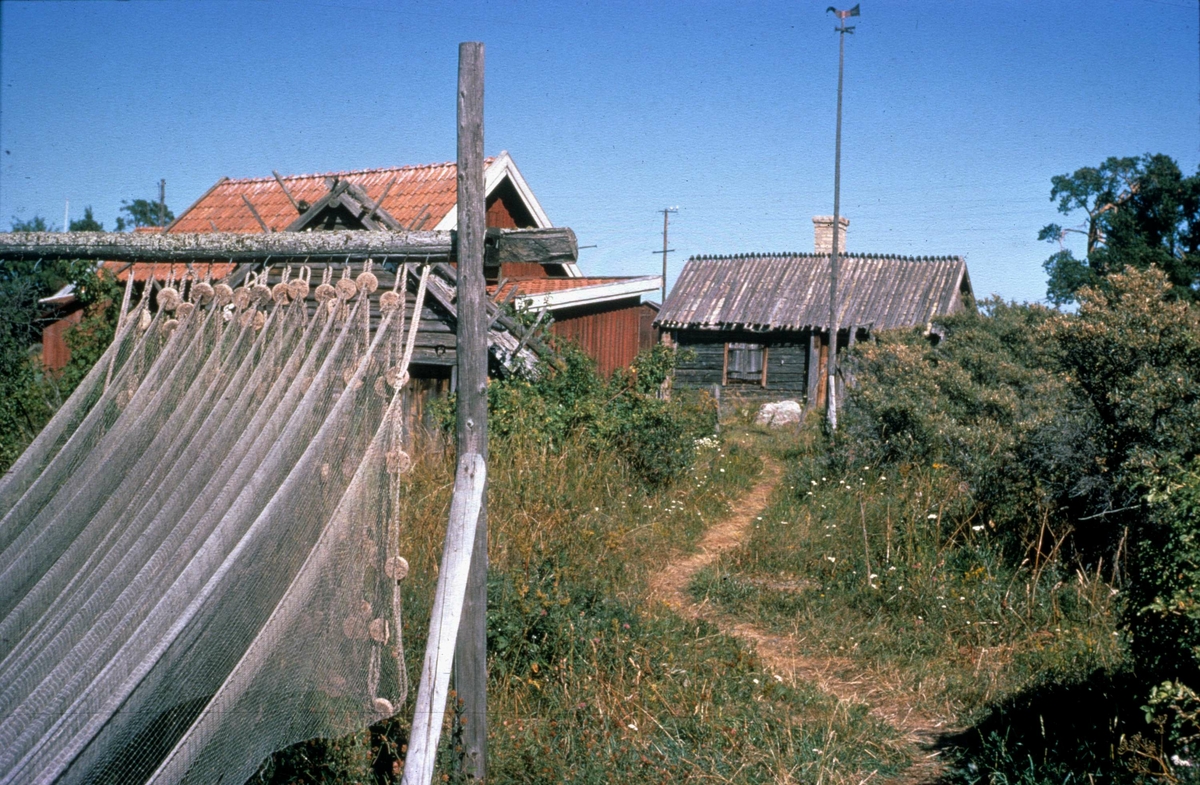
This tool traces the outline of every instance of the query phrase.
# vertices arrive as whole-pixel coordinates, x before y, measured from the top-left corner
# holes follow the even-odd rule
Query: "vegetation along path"
[[[855,667],[849,659],[806,655],[793,638],[770,633],[749,622],[735,618],[708,603],[694,601],[688,589],[697,573],[747,540],[755,521],[768,506],[781,480],[782,470],[778,462],[764,454],[762,478],[747,494],[736,502],[728,516],[704,533],[696,553],[676,558],[651,579],[651,596],[685,618],[706,620],[725,633],[751,645],[761,659],[772,671],[794,683],[809,682],[840,701],[866,704],[873,715],[898,729],[916,762],[893,781],[899,785],[921,785],[935,782],[942,772],[938,751],[931,751],[939,738],[947,732],[943,725],[917,712],[903,696],[887,688],[885,681]]]

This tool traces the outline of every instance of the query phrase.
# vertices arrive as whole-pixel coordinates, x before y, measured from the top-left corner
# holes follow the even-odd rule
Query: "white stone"
[[[777,427],[799,423],[803,417],[803,408],[797,401],[791,400],[778,401],[780,402],[767,403],[762,405],[755,420],[756,424]]]

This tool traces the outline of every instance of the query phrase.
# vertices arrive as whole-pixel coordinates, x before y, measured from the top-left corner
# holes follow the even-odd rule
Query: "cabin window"
[[[727,343],[726,351],[725,384],[755,384],[765,386],[766,347],[760,344],[738,343]]]

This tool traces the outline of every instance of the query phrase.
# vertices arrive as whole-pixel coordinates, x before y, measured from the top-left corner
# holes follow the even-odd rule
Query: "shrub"
[[[987,301],[980,312],[956,315],[938,323],[945,337],[935,345],[916,332],[881,335],[876,343],[862,345],[852,359],[860,384],[850,392],[834,446],[838,461],[851,465],[948,466],[958,474],[989,524],[1006,544],[1011,565],[1034,550],[1041,556],[1066,556],[1078,566],[1122,565],[1121,557],[1128,553],[1124,623],[1129,630],[1134,668],[1145,689],[1146,715],[1160,724],[1167,751],[1188,758],[1200,735],[1200,452],[1200,306],[1174,294],[1165,273],[1153,268],[1108,275],[1104,289],[1080,289],[1078,314]]]
[[[592,360],[572,343],[561,342],[555,358],[541,361],[533,373],[513,375],[489,382],[489,433],[499,443],[538,445],[558,451],[569,441],[583,437],[596,455],[624,461],[645,486],[660,486],[680,476],[694,462],[694,441],[714,432],[717,410],[706,394],[662,400],[655,395],[673,368],[674,356],[670,349],[660,346],[638,355],[627,370],[617,371],[607,383],[601,379]],[[447,431],[453,428],[455,399],[451,395],[437,412],[439,420]]]
[[[1149,512],[1135,529],[1128,602],[1124,616],[1131,633],[1131,646],[1143,683],[1157,684],[1148,695],[1147,715],[1158,715],[1165,724],[1169,740],[1185,753],[1200,737],[1200,629],[1200,459],[1174,474],[1148,495]]]
[[[980,312],[969,311],[942,319],[937,326],[943,337],[935,344],[918,330],[884,333],[874,342],[860,345],[850,359],[859,382],[848,394],[833,450],[845,464],[949,466],[961,476],[993,527],[1016,555],[1037,539],[1045,510],[1069,506],[1074,494],[1087,485],[1078,478],[1079,453],[1089,450],[1090,427],[1065,379],[1053,369],[1054,358],[1042,335],[1054,312],[1039,306],[1007,304],[995,298],[981,304]]]

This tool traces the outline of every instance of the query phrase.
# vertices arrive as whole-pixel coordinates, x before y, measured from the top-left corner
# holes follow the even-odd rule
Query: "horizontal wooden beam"
[[[335,231],[280,233],[178,233],[164,234],[77,232],[62,233],[40,232],[0,233],[0,259],[86,259],[157,262],[181,261],[262,261],[268,258],[417,256],[449,258],[454,252],[454,238],[450,231],[396,232],[343,230]]]
[[[409,257],[451,259],[457,251],[454,231],[340,231],[261,233],[168,233],[38,232],[0,233],[0,259],[85,259],[154,262],[218,261],[259,262],[269,259],[322,258]],[[517,261],[557,264],[575,263],[578,253],[574,232],[566,228],[522,230],[488,230],[489,252],[498,263]]]
[[[537,229],[489,229],[488,234],[489,251],[487,262],[491,266],[506,263],[573,264],[578,261],[578,245],[575,233],[568,227]]]

